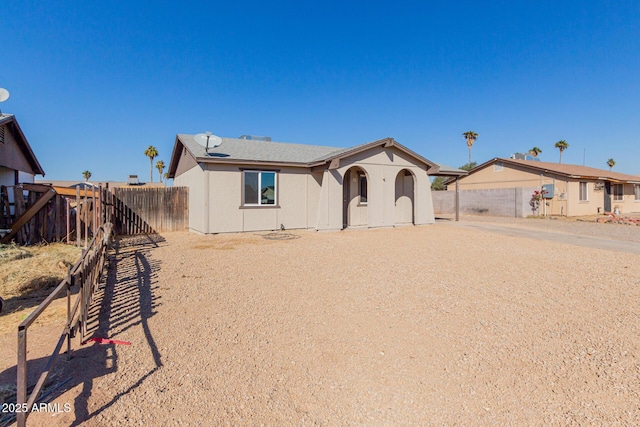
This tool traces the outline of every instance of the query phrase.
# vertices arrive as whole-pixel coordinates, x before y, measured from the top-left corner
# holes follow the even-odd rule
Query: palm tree
[[[92,173],[88,170],[86,170],[82,172],[84,179],[86,183],[90,178],[92,175]]]
[[[158,154],[156,147],[150,145],[144,152],[144,153],[150,160],[150,182],[153,182],[152,174],[153,170],[153,160]]]
[[[537,157],[542,151],[539,147],[535,146],[533,148],[529,150],[529,154],[530,154],[535,157]]]
[[[612,158],[611,158],[606,161],[608,162],[606,162],[610,169],[611,172],[612,167],[615,166],[616,163],[614,159]]]
[[[466,139],[469,152],[469,160],[468,164],[472,164],[471,157],[471,149],[473,144],[478,137],[479,135],[476,133],[472,131],[467,131],[469,132],[465,132],[462,134]]]
[[[560,151],[560,158],[559,163],[562,163],[562,155],[563,151],[567,149],[569,146],[569,145],[565,140],[561,140],[555,143],[555,147],[559,149]]]
[[[162,182],[163,172],[165,165],[163,161],[164,160],[158,160],[155,165],[157,170],[158,170],[160,178],[160,182]]]

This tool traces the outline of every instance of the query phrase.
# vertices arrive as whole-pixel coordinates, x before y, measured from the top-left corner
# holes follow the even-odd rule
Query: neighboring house
[[[595,214],[602,212],[612,212],[617,209],[622,213],[640,212],[640,176],[629,175],[606,170],[576,165],[513,159],[495,158],[478,166],[469,172],[468,176],[459,179],[459,187],[462,193],[466,190],[482,190],[515,188],[538,189],[543,188],[548,191],[540,212],[552,215],[577,216]],[[532,194],[525,195],[529,200]],[[454,189],[451,184],[447,189]]]
[[[169,178],[174,178],[174,186],[185,186],[189,188],[189,229],[204,234],[212,233],[288,229],[338,230],[347,227],[381,227],[405,224],[426,224],[434,222],[429,175],[439,172],[439,166],[389,138],[345,149],[333,147],[283,143],[268,140],[222,138],[220,145],[205,152],[205,147],[196,142],[193,135],[179,134],[176,138],[168,173]]]
[[[4,114],[0,114],[0,185],[9,186],[13,186],[19,183],[33,183],[35,175],[40,175],[44,176],[44,172],[30,146],[17,121],[13,115]]]

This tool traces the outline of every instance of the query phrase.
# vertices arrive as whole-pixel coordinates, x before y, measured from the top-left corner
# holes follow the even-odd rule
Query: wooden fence
[[[111,221],[114,225],[115,234],[122,235],[184,230],[188,228],[188,187],[166,187],[164,188],[112,188],[107,196],[105,202],[110,209]]]
[[[75,215],[75,209],[72,214],[69,201],[55,192],[51,186],[32,184],[22,184],[14,186],[0,186],[0,229],[16,229],[7,240],[11,239],[22,245],[35,244],[43,242],[61,241],[68,237],[69,231],[65,226],[70,220],[71,215]]]
[[[185,230],[188,228],[188,187],[138,188],[104,188],[100,186],[87,189],[55,187],[39,184],[21,184],[10,187],[0,186],[0,229],[7,230],[0,237],[0,243],[15,242],[22,245],[27,245],[45,242],[64,241],[86,247],[89,241],[95,234],[99,224],[109,222],[113,224],[115,233],[123,235]],[[14,199],[10,203],[9,192]]]

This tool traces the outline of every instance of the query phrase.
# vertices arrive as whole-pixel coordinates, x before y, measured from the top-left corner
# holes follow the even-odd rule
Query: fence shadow
[[[150,234],[156,234],[157,232],[153,227],[126,202],[124,201],[114,193],[105,191],[105,196],[106,204],[112,207],[111,214],[111,221],[114,225],[114,230],[117,235]]]
[[[128,235],[144,233],[154,233],[168,231],[184,230],[188,228],[188,189],[184,187],[138,188],[118,188],[106,191],[104,197],[107,213],[114,225],[115,233],[119,235]]]
[[[162,358],[147,320],[156,314],[156,309],[160,304],[159,299],[154,293],[154,281],[161,264],[154,260],[150,253],[165,242],[159,234],[131,236],[117,239],[112,245],[116,252],[109,255],[109,269],[106,281],[96,293],[89,311],[87,327],[87,337],[111,338],[125,340],[129,329],[140,326],[145,338],[144,342],[136,342],[131,345],[147,346],[153,358],[154,366],[127,388],[113,396],[110,400],[97,409],[91,410],[89,406],[89,399],[94,392],[94,381],[98,378],[118,371],[118,346],[113,344],[88,343],[73,351],[71,360],[67,360],[65,353],[60,355],[50,379],[37,402],[50,402],[76,386],[81,385],[82,389],[72,405],[75,416],[74,426],[93,418],[140,386],[144,381],[162,367]],[[28,360],[28,372],[37,374],[47,362],[48,357]],[[15,382],[17,368],[15,366],[0,373],[0,384]],[[6,417],[0,419],[0,426],[12,421]],[[15,401],[15,396],[9,396],[7,402]],[[29,384],[35,383],[36,377],[29,379]]]
[[[152,286],[157,272],[161,266],[150,255],[152,250],[165,242],[161,236],[145,234],[118,239],[114,243],[115,253],[111,260],[107,284],[101,303],[95,305],[95,313],[91,313],[95,323],[90,324],[94,337],[111,338],[111,334],[116,333],[120,337],[127,337],[126,331],[138,325],[142,327],[146,343],[133,343],[132,345],[147,345],[152,355],[155,366],[139,378],[126,389],[118,393],[109,401],[96,410],[89,411],[88,400],[94,388],[94,379],[104,374],[117,371],[118,367],[117,346],[110,344],[106,345],[94,344],[102,361],[101,368],[94,373],[80,376],[83,386],[82,392],[76,397],[74,404],[76,420],[72,425],[77,425],[94,417],[137,388],[149,377],[162,367],[162,358],[148,323],[149,319],[156,314],[155,310],[160,304]]]

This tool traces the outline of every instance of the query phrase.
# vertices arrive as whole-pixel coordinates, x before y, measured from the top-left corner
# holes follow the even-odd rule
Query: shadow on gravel
[[[87,337],[114,338],[110,334],[117,331],[120,336],[127,337],[123,333],[135,326],[141,325],[155,364],[154,368],[139,378],[135,383],[111,398],[108,402],[92,412],[88,408],[88,398],[95,393],[93,380],[118,371],[118,361],[117,346],[113,344],[87,344],[72,352],[72,359],[68,361],[65,354],[60,354],[53,371],[37,402],[50,402],[78,385],[82,385],[82,391],[76,398],[72,409],[75,414],[74,426],[91,419],[139,386],[150,376],[162,366],[162,361],[147,320],[153,316],[159,303],[154,295],[152,284],[161,265],[150,257],[151,251],[165,241],[160,235],[141,235],[119,239],[114,242],[115,254],[111,255],[109,261],[109,269],[106,282],[96,294],[88,315]],[[33,387],[40,373],[48,361],[48,357],[29,360],[27,366],[29,389]],[[16,370],[15,366],[0,373],[1,384],[15,384]],[[2,400],[7,403],[16,402],[15,387],[9,387],[3,392]],[[0,427],[12,424],[15,420],[15,414],[0,414]],[[131,343],[139,346],[145,343]]]
[[[162,366],[162,360],[148,323],[148,319],[157,313],[155,309],[159,306],[158,299],[154,294],[152,284],[160,267],[159,262],[152,260],[150,252],[165,241],[161,236],[153,234],[128,237],[119,239],[114,243],[115,253],[111,261],[106,288],[101,301],[96,301],[92,318],[96,320],[93,333],[88,334],[102,338],[115,338],[110,335],[111,331],[117,331],[120,339],[127,336],[126,331],[139,325],[142,327],[147,344],[153,356],[155,367],[139,378],[136,382],[114,396],[106,403],[99,408],[91,412],[88,406],[88,400],[94,391],[93,379],[118,370],[117,346],[112,344],[103,345],[95,344],[91,347],[98,354],[97,358],[102,361],[102,368],[94,371],[89,369],[86,375],[80,374],[83,388],[74,403],[75,422],[71,425],[75,426],[96,416],[135,389]],[[132,345],[141,345],[144,343],[132,343]],[[80,369],[79,373],[84,370],[81,364]]]

